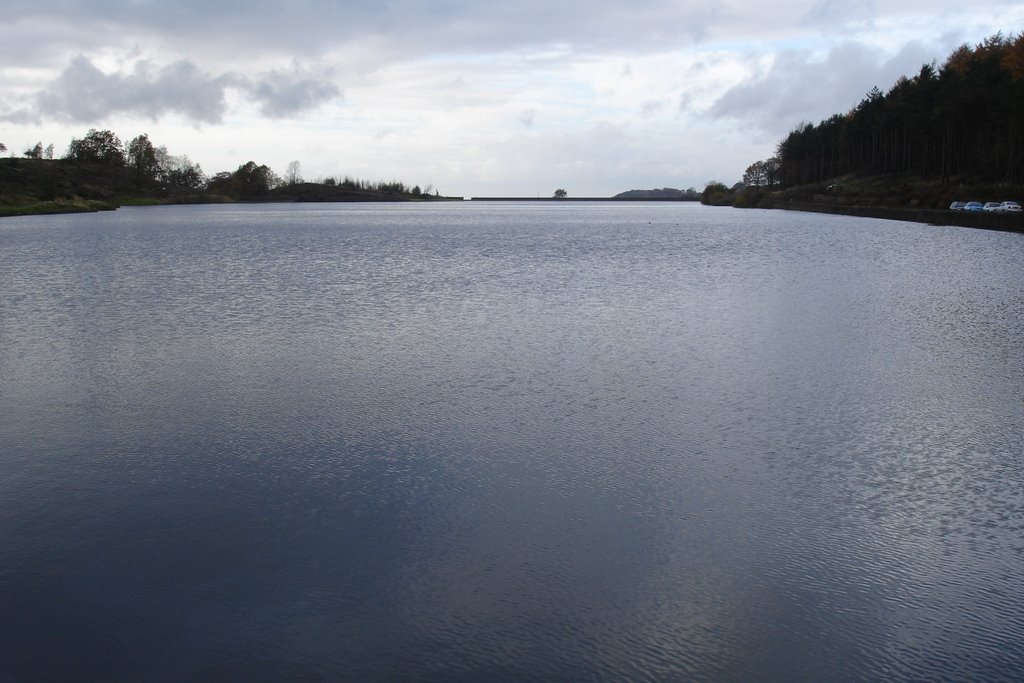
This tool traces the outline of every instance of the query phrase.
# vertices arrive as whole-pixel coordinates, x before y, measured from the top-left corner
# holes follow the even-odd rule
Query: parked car
[[[1004,201],[1001,205],[1001,211],[1008,212],[1022,212],[1022,207],[1018,202],[1014,201]]]
[[[980,202],[973,201],[965,203],[964,211],[975,212],[979,212],[983,211],[984,205]]]
[[[953,201],[949,207],[950,210],[957,211],[961,211],[965,210],[966,203],[962,201]]]
[[[988,212],[995,212],[1000,211],[1001,203],[999,202],[986,202],[983,206],[983,211]]]

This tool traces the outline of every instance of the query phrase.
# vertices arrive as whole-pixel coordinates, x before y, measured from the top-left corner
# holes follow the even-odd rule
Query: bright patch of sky
[[[875,85],[885,91],[901,75],[914,75],[923,63],[942,61],[959,43],[976,43],[999,31],[1014,35],[1024,27],[1024,5],[1006,2],[798,0],[758,5],[720,0],[652,0],[632,5],[604,0],[494,2],[333,0],[251,1],[243,8],[234,3],[63,0],[51,3],[9,0],[0,34],[0,139],[15,156],[38,142],[61,149],[91,128],[110,128],[125,141],[142,132],[174,154],[187,154],[209,174],[234,169],[251,159],[283,173],[290,161],[299,160],[305,177],[346,176],[433,186],[445,194],[548,196],[560,186],[574,196],[606,196],[633,188],[702,187],[708,181],[736,182],[751,162],[771,156],[780,138],[797,125],[849,110]]]

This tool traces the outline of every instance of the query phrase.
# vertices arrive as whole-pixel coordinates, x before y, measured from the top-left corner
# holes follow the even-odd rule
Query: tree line
[[[96,164],[113,169],[121,169],[130,176],[132,185],[143,194],[150,193],[176,195],[206,193],[238,198],[257,198],[269,196],[275,190],[304,184],[299,161],[291,161],[283,179],[266,165],[248,161],[233,171],[226,171],[207,176],[199,165],[184,155],[171,155],[165,146],[155,146],[146,134],[141,134],[125,143],[112,131],[91,129],[83,137],[72,139],[63,158],[67,162],[82,164]],[[418,185],[410,187],[399,181],[370,182],[345,176],[321,178],[314,182],[326,189],[335,189],[347,192],[380,195],[405,195],[423,198],[440,195],[429,184],[424,191]],[[39,143],[22,154],[29,159],[54,159],[53,144],[44,147]],[[0,153],[8,149],[0,142]]]
[[[867,175],[906,174],[949,181],[1021,184],[1024,180],[1024,34],[1007,37],[999,33],[972,47],[965,44],[953,51],[942,65],[924,64],[914,77],[902,77],[885,93],[875,87],[849,113],[833,115],[816,125],[802,122],[779,143],[774,157],[751,165],[744,176],[744,184],[756,186],[792,186],[816,183],[849,174]]]
[[[91,129],[81,138],[72,138],[64,158],[69,161],[100,164],[113,167],[123,167],[131,173],[136,188],[143,190],[159,189],[173,193],[193,193],[203,191],[206,187],[208,180],[198,163],[194,163],[185,155],[178,156],[170,154],[165,146],[154,146],[147,134],[141,134],[124,144],[113,131]]]

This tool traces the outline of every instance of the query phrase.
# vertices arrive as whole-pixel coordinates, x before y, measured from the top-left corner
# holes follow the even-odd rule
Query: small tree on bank
[[[158,165],[156,150],[150,141],[147,134],[141,134],[128,143],[126,150],[128,163],[135,171],[136,186],[141,187],[152,182],[157,175]]]
[[[262,197],[267,195],[271,189],[278,187],[283,182],[267,165],[258,165],[252,160],[240,166],[234,173],[222,172],[217,174],[211,178],[207,186],[207,192],[236,197]]]
[[[743,184],[748,187],[766,187],[770,188],[781,184],[780,162],[776,156],[768,159],[755,162],[747,167],[742,179]]]
[[[207,180],[199,164],[191,162],[187,155],[176,156],[169,153],[165,146],[161,146],[155,149],[157,176],[157,181],[169,191],[192,193],[202,190]]]
[[[83,139],[72,139],[67,152],[66,158],[79,161],[88,161],[104,163],[115,165],[124,165],[125,161],[124,149],[118,136],[110,130],[97,131],[91,128]]]
[[[560,188],[555,190],[553,194],[553,198],[558,199],[567,199],[567,190]]]
[[[729,188],[719,181],[710,181],[706,186],[701,196],[701,203],[705,205],[720,205],[729,203]]]
[[[301,173],[301,164],[297,159],[289,163],[286,170],[284,181],[286,185],[294,185],[302,183],[303,179]]]

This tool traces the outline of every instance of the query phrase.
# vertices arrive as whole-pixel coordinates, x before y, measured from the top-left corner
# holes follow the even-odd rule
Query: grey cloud
[[[275,70],[261,74],[255,81],[249,84],[247,88],[253,98],[260,103],[260,112],[271,118],[285,118],[314,108],[341,95],[341,91],[334,83],[327,80],[306,76],[297,68],[289,72]]]
[[[729,117],[746,121],[769,133],[777,134],[788,132],[802,121],[817,122],[836,113],[843,113],[855,107],[870,89],[877,86],[884,91],[900,76],[915,73],[922,64],[933,60],[936,56],[917,43],[908,44],[897,55],[881,60],[878,50],[856,43],[845,43],[832,50],[824,59],[814,60],[807,53],[794,51],[782,52],[767,72],[729,89],[713,104],[708,113],[716,117]]]
[[[896,0],[887,4],[874,0],[803,0],[785,4],[786,12],[768,2],[754,5],[716,0],[647,0],[642,3],[624,3],[619,0],[523,0],[516,2],[449,0],[298,0],[250,0],[246,3],[178,0],[172,3],[143,0],[7,0],[5,41],[0,41],[0,56],[6,66],[23,65],[38,66],[72,50],[89,53],[101,49],[128,49],[139,44],[147,55],[177,54],[205,64],[214,59],[226,69],[244,70],[253,64],[285,55],[308,60],[330,53],[343,54],[341,66],[359,74],[390,61],[414,59],[427,54],[454,55],[561,46],[576,54],[612,50],[641,53],[683,47],[710,38],[725,40],[770,34],[799,16],[805,26],[819,26],[825,32],[841,32],[847,20],[877,21],[887,16],[900,20],[905,11],[924,16],[964,10],[963,0]],[[1008,6],[1005,0],[984,0],[976,9],[990,6],[993,17]]]
[[[640,112],[642,116],[647,117],[652,116],[659,111],[665,108],[666,104],[664,100],[657,100],[653,99],[645,102],[641,105]]]
[[[151,53],[170,48],[193,59],[216,56],[223,63],[243,63],[251,56],[284,55],[310,57],[352,46],[361,56],[370,47],[378,60],[433,52],[460,53],[481,50],[502,50],[541,45],[570,45],[579,50],[629,45],[643,49],[691,43],[720,13],[717,0],[651,0],[642,6],[625,5],[618,0],[568,0],[554,4],[546,0],[523,0],[519,3],[453,0],[345,0],[293,0],[285,4],[275,0],[251,0],[241,12],[237,3],[212,3],[207,0],[178,0],[173,3],[139,2],[135,0],[58,0],[47,3],[12,0],[5,7],[5,15],[17,18],[11,28],[19,45],[36,46],[38,54],[61,53],[77,41],[79,50],[115,45],[122,47],[139,44]],[[16,60],[20,48],[0,46],[0,54]]]
[[[867,19],[878,15],[877,6],[870,0],[819,0],[806,14],[803,20],[804,24],[816,25],[820,24],[833,25],[847,21]]]
[[[534,125],[537,113],[536,109],[528,109],[520,112],[519,120],[524,126],[531,127]]]
[[[680,112],[684,112],[690,109],[696,99],[692,93],[688,92],[685,92],[680,95],[678,105],[678,109]]]
[[[129,73],[105,73],[85,57],[79,56],[60,75],[35,97],[33,111],[22,109],[6,113],[2,118],[9,121],[32,119],[55,118],[85,123],[97,122],[110,115],[123,114],[145,116],[155,120],[169,114],[178,114],[195,123],[219,123],[227,112],[227,91],[234,89],[247,93],[259,104],[261,113],[272,118],[282,118],[302,112],[340,95],[338,87],[330,81],[309,77],[296,67],[289,71],[272,71],[260,74],[254,81],[232,73],[213,75],[204,72],[191,62],[181,60],[159,68],[144,60],[137,61]]]
[[[38,125],[41,120],[38,114],[30,109],[22,108],[13,109],[2,105],[0,108],[4,113],[0,113],[0,120],[9,123],[17,125]]]
[[[36,96],[36,109],[41,116],[68,119],[79,122],[95,122],[111,114],[126,113],[158,118],[169,113],[180,114],[193,121],[201,123],[215,123],[220,122],[226,109],[226,88],[239,84],[237,77],[230,75],[215,77],[202,72],[190,62],[178,61],[158,69],[145,61],[137,62],[129,74],[105,73],[99,69],[86,57],[77,57],[61,75]]]

